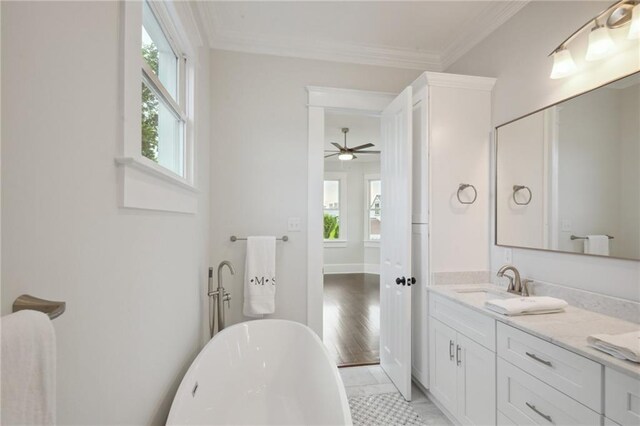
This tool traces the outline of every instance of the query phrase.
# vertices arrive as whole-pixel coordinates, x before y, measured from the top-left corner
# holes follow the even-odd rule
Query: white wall
[[[380,174],[380,161],[344,161],[334,160],[325,162],[325,172],[331,172],[346,173],[347,197],[347,236],[346,247],[326,244],[324,250],[324,257],[325,273],[342,272],[370,272],[375,270],[375,265],[379,265],[379,247],[365,247],[364,241],[365,235],[365,196],[368,189],[365,185],[365,175]]]
[[[205,323],[203,305],[208,259],[209,219],[208,78],[208,52],[202,49],[197,84],[197,102],[197,185],[202,191],[198,198],[198,215],[188,215],[118,209],[118,186],[116,158],[121,141],[119,31],[120,5],[116,2],[2,2],[2,315],[10,313],[13,300],[22,293],[67,302],[67,311],[53,322],[57,336],[58,424],[163,424],[179,381],[201,346]]]
[[[278,285],[274,317],[306,322],[307,208],[307,153],[308,139],[307,94],[306,85],[338,87],[364,90],[399,92],[417,77],[417,71],[299,59],[211,50],[211,96],[212,158],[211,183],[212,257],[215,264],[224,259],[232,260],[238,273],[225,284],[232,293],[231,310],[228,317],[229,324],[242,320],[242,279],[244,268],[245,242],[229,242],[229,235],[289,234],[289,242],[277,244],[277,265]],[[299,217],[302,223],[302,232],[287,232],[288,217]]]
[[[490,76],[498,79],[493,92],[492,111],[494,125],[498,125],[581,92],[601,85],[615,78],[637,71],[640,67],[640,57],[637,53],[637,42],[624,42],[616,55],[605,61],[587,63],[582,59],[586,50],[586,39],[582,37],[572,44],[572,52],[581,72],[571,77],[560,80],[549,79],[552,62],[547,56],[565,37],[609,4],[609,2],[572,2],[531,2],[517,14],[450,67],[447,72]],[[633,300],[640,300],[640,262],[598,258],[567,254],[558,254],[531,250],[513,249],[513,263],[519,267],[524,276],[538,280]],[[492,251],[492,269],[494,273],[504,262],[504,249],[493,246]],[[617,39],[625,34],[616,34]]]

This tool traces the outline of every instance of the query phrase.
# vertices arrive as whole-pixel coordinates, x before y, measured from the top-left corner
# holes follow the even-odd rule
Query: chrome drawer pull
[[[525,352],[527,356],[528,356],[537,361],[551,367],[552,365],[553,364],[549,361],[544,360],[540,358],[534,354],[527,352]]]
[[[450,360],[452,360],[454,359],[454,355],[453,350],[454,342],[451,340],[450,339],[449,352]]]
[[[456,363],[459,367],[461,365],[462,361],[460,355],[461,347],[458,345],[456,345]]]
[[[545,414],[540,411],[533,405],[528,402],[526,402],[526,405],[537,414],[546,419],[548,422],[553,423],[551,416]]]

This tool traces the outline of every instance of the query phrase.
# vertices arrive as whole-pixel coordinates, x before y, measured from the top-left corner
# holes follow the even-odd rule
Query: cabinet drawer
[[[636,378],[631,377],[609,368],[605,368],[605,414],[607,417],[623,426],[640,424],[640,380]]]
[[[487,315],[474,311],[444,297],[431,293],[429,296],[429,309],[430,315],[451,327],[476,342],[495,352],[495,320]]]
[[[599,413],[602,413],[602,368],[600,364],[502,323],[498,323],[497,330],[497,355],[506,360]]]
[[[602,416],[594,411],[579,403],[555,389],[507,362],[498,358],[498,372],[497,409],[503,414],[502,421],[506,418],[516,425],[532,424],[547,425],[578,425],[582,426],[602,424]]]

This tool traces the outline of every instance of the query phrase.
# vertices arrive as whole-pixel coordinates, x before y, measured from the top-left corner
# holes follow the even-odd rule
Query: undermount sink
[[[480,288],[470,289],[464,289],[454,290],[454,292],[466,296],[482,298],[485,300],[500,299],[505,299],[510,298],[517,297],[517,295],[513,294],[503,291],[492,289],[484,288]]]

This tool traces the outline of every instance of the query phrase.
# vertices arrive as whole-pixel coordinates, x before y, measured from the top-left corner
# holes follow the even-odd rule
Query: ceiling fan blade
[[[357,159],[358,157],[357,156],[352,154],[353,155],[352,159]]]
[[[337,153],[329,154],[330,155],[325,155],[324,158],[327,158],[335,156],[340,154],[338,151]]]
[[[366,144],[364,144],[359,146],[350,148],[352,150],[356,150],[363,149],[375,146],[374,144],[370,143]]]
[[[340,145],[337,143],[332,143],[332,145],[333,145],[340,150],[341,150],[345,149]]]
[[[380,154],[380,151],[353,151],[356,152],[359,154]]]
[[[323,151],[326,153],[339,153],[342,151],[327,150]]]

